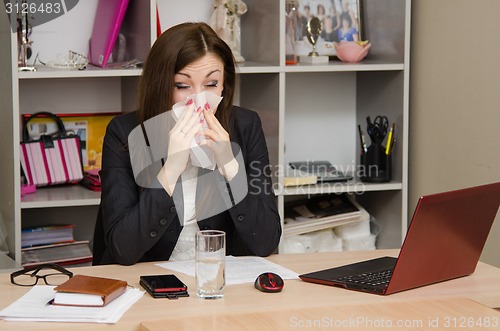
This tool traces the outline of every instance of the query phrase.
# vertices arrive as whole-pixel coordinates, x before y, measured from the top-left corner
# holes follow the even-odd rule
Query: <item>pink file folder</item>
[[[130,0],[99,0],[95,17],[93,27],[89,48],[89,53],[90,63],[105,68],[108,62],[118,36],[120,29],[129,1]]]

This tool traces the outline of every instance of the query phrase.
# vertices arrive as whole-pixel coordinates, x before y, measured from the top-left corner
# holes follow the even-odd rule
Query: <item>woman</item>
[[[271,186],[268,153],[259,117],[255,112],[232,105],[235,85],[235,68],[233,55],[227,44],[205,23],[183,23],[169,29],[160,36],[151,49],[145,62],[139,85],[138,100],[140,110],[115,117],[108,126],[103,146],[103,166],[100,172],[102,183],[102,197],[94,237],[94,264],[116,263],[130,265],[138,262],[174,259],[189,259],[194,257],[194,233],[199,229],[215,229],[226,231],[226,254],[267,256],[277,249],[281,234],[281,223]],[[168,132],[167,151],[158,168],[157,178],[162,188],[143,187],[137,184],[131,156],[138,151],[129,148],[129,135],[135,128],[143,128],[147,141],[154,143],[155,139],[145,128],[145,124],[157,122],[178,102],[186,102],[185,110]],[[204,145],[214,154],[217,167],[213,170],[194,167],[189,149],[193,140],[204,135]],[[207,92],[223,97],[217,109],[211,110],[209,104],[197,105],[188,97],[202,92]],[[201,208],[223,200],[229,206],[225,211],[198,212]],[[224,190],[216,190],[223,186]]]
[[[341,27],[338,31],[338,38],[340,42],[343,41],[359,41],[358,32],[358,30],[351,24],[353,23],[350,15],[346,12],[345,12],[340,15],[341,23]]]

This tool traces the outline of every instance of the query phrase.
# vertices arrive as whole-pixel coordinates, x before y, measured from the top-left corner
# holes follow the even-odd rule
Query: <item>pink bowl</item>
[[[337,57],[343,62],[347,62],[354,63],[359,62],[364,59],[368,52],[371,45],[370,43],[363,45],[358,44],[357,42],[351,41],[344,41],[335,44],[336,52]]]

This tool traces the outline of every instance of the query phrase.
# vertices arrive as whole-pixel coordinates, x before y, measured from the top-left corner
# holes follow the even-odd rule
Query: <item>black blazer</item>
[[[141,188],[135,182],[127,143],[129,134],[138,124],[136,112],[116,116],[108,125],[103,145],[102,169],[100,173],[102,184],[101,202],[97,218],[94,236],[94,265],[115,263],[129,265],[139,262],[168,260],[176,243],[182,228],[173,200],[164,189]],[[234,106],[229,132],[232,141],[239,145],[243,156],[248,184],[248,193],[241,201],[222,213],[198,221],[199,229],[214,229],[226,231],[226,255],[250,255],[267,256],[274,252],[279,244],[282,228],[271,183],[268,152],[259,116],[255,112]]]

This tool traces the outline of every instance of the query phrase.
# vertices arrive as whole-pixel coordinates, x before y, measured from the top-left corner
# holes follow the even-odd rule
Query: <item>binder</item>
[[[99,0],[93,26],[89,47],[89,53],[90,63],[100,67],[105,68],[107,64],[118,36],[129,1],[130,0]]]

